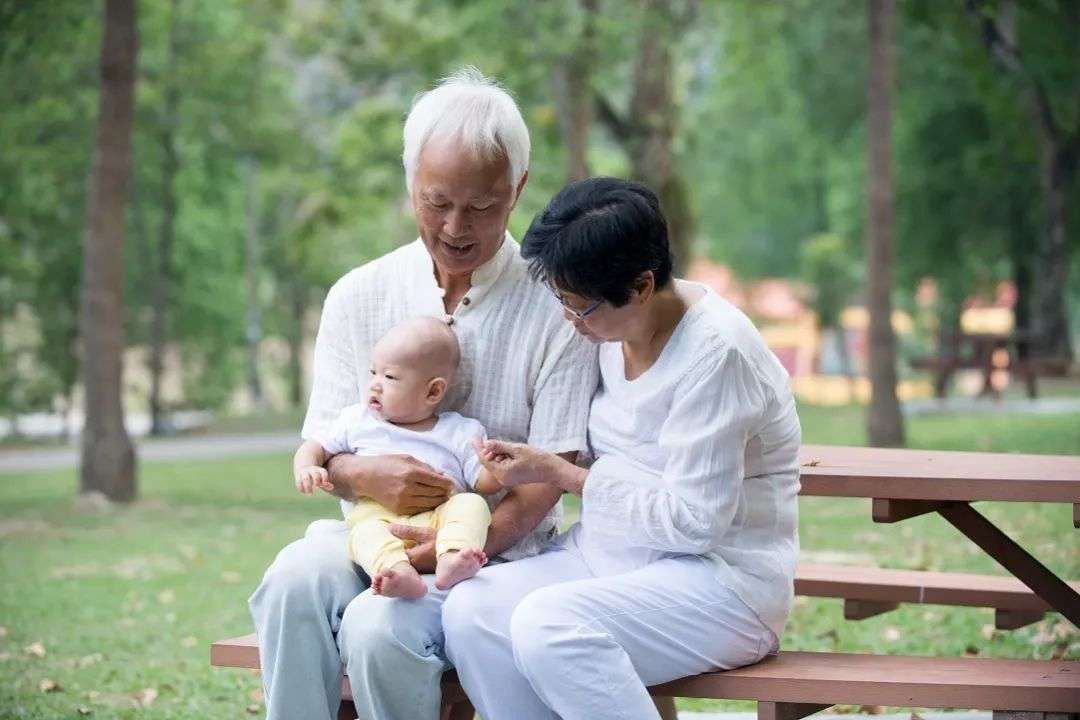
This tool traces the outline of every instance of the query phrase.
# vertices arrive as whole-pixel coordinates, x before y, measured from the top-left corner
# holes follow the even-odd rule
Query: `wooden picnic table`
[[[972,507],[972,502],[985,501],[1072,503],[1074,527],[1080,528],[1080,456],[1029,455],[805,445],[800,452],[802,495],[815,496],[871,497],[873,521],[887,524],[935,511],[1072,623],[1080,628],[1080,594],[1015,542],[1006,533]],[[1065,540],[1075,542],[1080,553],[1080,542],[1068,536]]]

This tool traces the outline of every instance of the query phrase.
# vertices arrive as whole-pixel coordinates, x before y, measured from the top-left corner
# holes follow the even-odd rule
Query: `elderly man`
[[[530,140],[518,108],[508,94],[473,69],[458,73],[417,99],[405,123],[403,157],[407,184],[420,239],[344,275],[326,297],[315,349],[314,382],[302,435],[309,439],[345,406],[358,402],[369,371],[369,354],[377,338],[402,319],[419,315],[443,317],[457,332],[462,350],[461,372],[444,406],[481,421],[491,437],[523,442],[571,457],[585,447],[588,406],[597,382],[596,351],[559,316],[557,299],[529,277],[526,264],[505,228],[527,180]],[[345,523],[325,520],[312,523],[304,537],[282,549],[249,602],[258,634],[268,718],[336,718],[343,662],[360,717],[407,720],[439,717],[441,674],[449,667],[442,649],[441,607],[446,595],[425,575],[430,590],[422,600],[392,599],[372,594],[368,577],[347,558]],[[364,495],[403,515],[435,508],[447,498],[451,482],[411,456],[345,456],[330,460],[330,478],[344,502]],[[496,497],[485,552],[506,560],[534,555],[557,530],[560,517],[559,491],[545,484],[515,488]],[[432,572],[434,559],[431,531],[395,528],[400,537],[417,542],[409,558],[421,572]]]

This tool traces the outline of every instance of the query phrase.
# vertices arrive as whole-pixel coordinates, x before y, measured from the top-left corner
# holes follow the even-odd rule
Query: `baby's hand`
[[[332,491],[333,487],[329,480],[327,470],[320,466],[307,466],[297,470],[294,475],[295,484],[298,491],[306,495],[311,495],[315,488],[319,488]]]

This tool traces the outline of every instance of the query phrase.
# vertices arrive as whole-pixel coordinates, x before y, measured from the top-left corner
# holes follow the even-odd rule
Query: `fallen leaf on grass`
[[[24,647],[24,652],[29,655],[41,658],[46,657],[46,651],[42,641],[37,641]]]
[[[893,626],[889,626],[885,628],[883,635],[885,639],[890,642],[894,642],[900,639],[901,635],[900,631],[897,627]]]
[[[221,574],[221,578],[223,582],[230,583],[238,583],[241,581],[242,577],[240,573],[233,571],[223,571]]]
[[[193,647],[197,645],[197,638],[190,636],[188,636],[181,639],[180,643],[182,647],[187,648]]]
[[[102,661],[105,657],[100,653],[94,653],[94,654],[83,656],[77,662],[78,667],[84,668]]]
[[[146,688],[132,696],[138,706],[144,708],[149,706],[158,698],[158,691],[154,688]]]
[[[169,604],[175,601],[175,593],[172,589],[163,591],[157,595],[157,599],[159,603],[164,604]]]
[[[84,706],[78,706],[75,711],[81,716],[87,716],[91,714],[91,709]]]
[[[52,679],[47,678],[40,681],[39,686],[40,693],[52,693],[61,691],[60,685]]]
[[[246,708],[247,713],[252,715],[256,715],[260,714],[261,710],[261,706],[257,704],[249,704]]]

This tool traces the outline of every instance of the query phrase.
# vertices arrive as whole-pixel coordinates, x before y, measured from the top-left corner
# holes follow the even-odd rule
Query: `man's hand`
[[[435,544],[436,540],[436,530],[426,527],[419,527],[392,523],[387,527],[392,534],[405,542],[407,555],[410,562],[419,573],[434,573],[436,566]]]
[[[347,500],[354,500],[359,497],[368,497],[395,513],[401,515],[412,515],[432,509],[448,500],[453,484],[451,480],[437,472],[430,466],[408,455],[389,455],[369,457],[343,454],[332,457],[328,464],[330,481],[334,487],[332,493]]]

